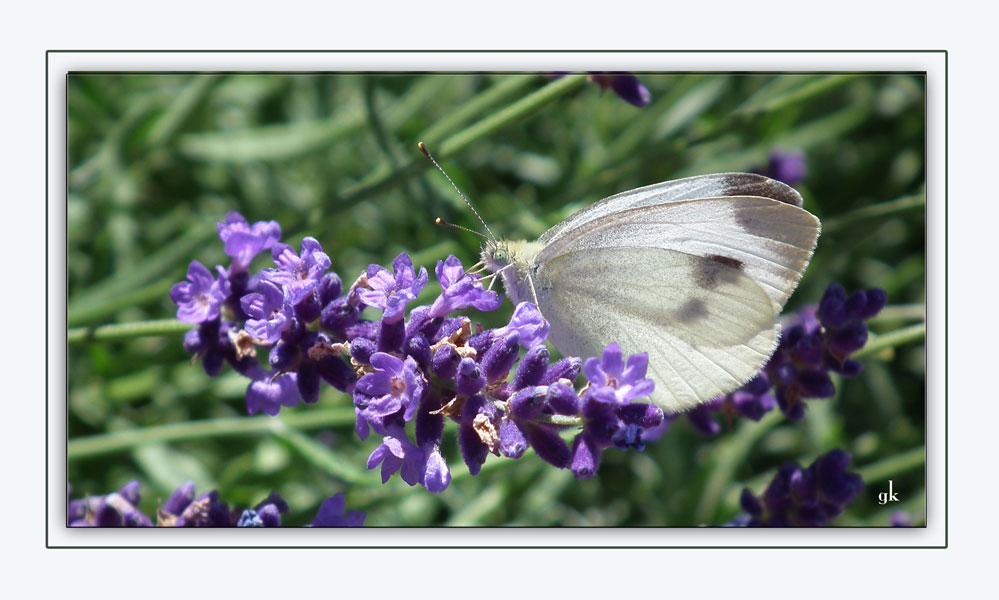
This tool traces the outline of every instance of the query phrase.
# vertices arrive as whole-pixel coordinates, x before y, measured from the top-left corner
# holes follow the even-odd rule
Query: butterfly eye
[[[498,249],[493,252],[493,258],[497,263],[504,264],[508,263],[508,256],[505,250],[501,249]]]

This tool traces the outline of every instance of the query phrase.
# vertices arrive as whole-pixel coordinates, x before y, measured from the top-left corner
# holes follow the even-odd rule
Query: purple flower
[[[730,394],[729,398],[735,411],[742,416],[758,422],[767,412],[772,411],[776,404],[775,399],[769,392],[769,383],[762,393],[755,393],[747,389],[748,385]],[[765,373],[756,376],[761,379],[766,379]]]
[[[426,285],[428,278],[426,269],[421,267],[418,276],[415,271],[409,254],[401,253],[393,262],[394,275],[380,265],[369,265],[366,272],[369,289],[357,288],[357,295],[363,303],[383,310],[382,322],[393,323],[400,321],[404,316],[406,305],[415,299]]]
[[[782,151],[778,149],[771,150],[768,166],[762,174],[782,182],[790,186],[794,186],[804,180],[807,174],[807,163],[804,153],[799,150]]]
[[[248,294],[241,298],[240,303],[243,310],[250,317],[246,322],[245,329],[251,336],[268,344],[276,343],[280,338],[283,331],[288,327],[294,314],[290,298],[279,286],[270,281],[265,280],[260,282],[259,288],[261,291]]]
[[[903,510],[895,510],[890,517],[890,525],[893,527],[913,527],[913,520],[911,515],[907,512]]]
[[[623,72],[591,72],[588,77],[590,81],[597,83],[602,89],[611,88],[620,98],[637,107],[643,107],[651,102],[651,93],[638,79],[635,75]]]
[[[544,342],[547,338],[549,331],[549,323],[543,316],[537,306],[529,302],[521,302],[516,307],[508,325],[494,330],[495,336],[502,336],[511,331],[517,331],[519,335],[519,342],[525,349],[530,349]]]
[[[277,376],[257,368],[251,375],[253,381],[248,385],[246,400],[248,413],[252,415],[262,411],[271,416],[277,415],[282,406],[291,407],[297,406],[299,399],[299,392],[297,386],[297,373],[288,373]]]
[[[297,254],[291,246],[281,243],[275,244],[272,250],[272,256],[277,269],[269,269],[265,271],[266,277],[278,285],[283,286],[292,306],[296,305],[308,296],[316,289],[326,270],[330,268],[331,262],[327,254],[323,252],[321,244],[314,238],[308,236],[301,241],[301,253]]]
[[[581,434],[574,439],[572,450],[572,458],[570,467],[574,475],[578,479],[586,479],[594,476],[598,468],[601,457],[601,448],[588,436]]]
[[[367,462],[367,469],[373,469],[381,463],[381,472],[382,482],[386,483],[394,473],[399,472],[403,480],[411,486],[420,483],[426,461],[423,451],[418,447],[410,442],[405,432],[401,427],[392,425],[388,427],[382,443],[370,455]]]
[[[526,429],[526,436],[531,446],[539,458],[560,469],[569,468],[573,457],[572,451],[562,438],[557,429],[551,426],[531,424]]]
[[[621,350],[617,343],[612,343],[605,348],[601,359],[589,358],[585,363],[583,369],[589,381],[589,387],[586,398],[599,402],[617,405],[627,405],[635,398],[651,394],[654,389],[654,382],[650,379],[645,378],[648,364],[648,353],[630,355],[625,364]]]
[[[259,503],[252,509],[245,509],[241,514],[234,526],[238,527],[281,527],[281,514],[289,511],[287,503],[276,493],[272,493],[266,499]]]
[[[422,485],[431,493],[440,493],[449,485],[451,478],[447,465],[436,444],[429,442],[420,447],[410,442],[403,428],[398,425],[390,425],[382,442],[368,458],[367,467],[372,470],[380,464],[383,483],[387,482],[395,472],[399,472],[403,480],[410,485]]]
[[[664,413],[657,405],[639,403],[619,405],[599,401],[587,396],[583,401],[582,414],[585,420],[583,432],[578,434],[573,446],[573,461],[572,466],[574,475],[580,479],[593,476],[600,461],[602,449],[613,446],[623,450],[628,449],[643,450],[646,440],[655,440],[657,435],[662,434],[657,429],[665,423]]]
[[[797,463],[792,462],[783,464],[760,498],[756,498],[747,488],[743,490],[739,503],[749,516],[748,520],[742,519],[748,526],[823,526],[842,512],[845,506],[859,494],[864,485],[859,475],[847,471],[851,460],[849,454],[839,449],[835,449],[817,458],[808,468],[803,468]]]
[[[441,493],[447,488],[451,480],[451,476],[447,464],[440,451],[439,446],[435,443],[430,442],[422,445],[421,449],[425,458],[422,470],[420,483],[429,491],[433,493]]]
[[[230,291],[224,269],[217,267],[221,277],[217,281],[213,278],[209,270],[197,261],[192,261],[189,265],[187,276],[188,282],[181,282],[174,285],[170,291],[170,296],[173,302],[178,305],[177,318],[184,323],[197,324],[218,318],[221,306],[228,296]]]
[[[217,491],[211,491],[196,497],[194,481],[189,481],[177,488],[158,511],[157,516],[157,527],[227,527],[232,525],[229,507],[224,502],[220,501]]]
[[[245,270],[256,255],[263,250],[271,249],[281,238],[281,226],[275,221],[257,222],[250,226],[244,217],[236,212],[229,212],[224,223],[217,223],[219,237],[224,242],[224,252],[234,260],[229,271],[234,274]]]
[[[500,442],[498,433],[499,413],[495,406],[484,395],[478,394],[465,400],[463,404],[460,419],[458,435],[459,448],[471,475],[477,475],[490,452],[498,453]]]
[[[363,525],[366,518],[365,512],[354,510],[346,514],[346,505],[344,493],[338,493],[333,496],[325,500],[321,505],[314,519],[308,526],[313,527],[358,527]]]
[[[188,351],[202,358],[203,369],[208,376],[213,377],[217,376],[221,369],[227,353],[226,345],[232,345],[227,335],[228,325],[224,333],[220,319],[215,319],[200,324],[197,328],[188,331],[184,337],[184,347]]]
[[[77,500],[70,500],[67,507],[67,522],[70,527],[148,527],[153,525],[149,518],[137,508],[140,498],[138,481],[130,481],[117,492],[102,496],[93,496]]]
[[[721,430],[721,426],[713,419],[715,412],[723,408],[726,396],[720,396],[708,402],[698,405],[686,413],[687,420],[693,428],[704,435],[709,436],[717,435]]]
[[[377,352],[371,355],[370,363],[376,372],[366,374],[359,379],[354,389],[353,399],[358,416],[358,427],[361,427],[361,419],[382,435],[386,432],[385,419],[400,412],[405,422],[411,420],[414,416],[427,383],[414,358],[408,357],[404,361],[390,354]]]
[[[188,481],[175,490],[157,511],[156,527],[277,527],[281,525],[281,515],[289,511],[289,506],[277,492],[273,492],[251,509],[231,510],[226,503],[220,500],[218,492],[214,490],[197,496],[194,481]],[[152,522],[134,507],[139,503],[139,483],[133,480],[117,492],[103,496],[93,496],[79,500],[70,500],[68,506],[68,519],[70,526],[118,527],[123,526],[153,526]],[[357,510],[344,515],[345,507],[342,492],[324,502],[311,526],[327,527],[334,526],[361,526],[365,519],[365,514]]]
[[[477,275],[466,274],[460,260],[451,254],[445,261],[438,261],[436,268],[437,278],[443,290],[442,295],[436,299],[431,306],[427,317],[431,319],[443,317],[456,310],[472,307],[482,311],[490,311],[498,308],[503,299],[495,292],[484,289]]]

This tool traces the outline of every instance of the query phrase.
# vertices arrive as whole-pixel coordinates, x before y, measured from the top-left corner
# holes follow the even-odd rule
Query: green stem
[[[472,142],[485,137],[505,126],[521,120],[562,96],[570,93],[585,83],[587,75],[578,74],[561,77],[529,95],[443,141],[435,154],[440,158],[446,158],[453,155]]]
[[[279,417],[262,416],[225,418],[175,423],[138,429],[132,429],[73,439],[67,444],[67,459],[74,460],[118,452],[145,445],[214,437],[222,437],[265,434],[288,428],[311,429],[344,426],[354,423],[355,417],[353,408],[333,408],[315,410],[303,413],[294,413]]]
[[[873,355],[888,348],[892,348],[913,342],[924,340],[926,333],[926,326],[924,322],[920,324],[900,329],[874,337],[861,349],[855,353],[850,357],[855,359]]]
[[[271,432],[277,437],[288,445],[314,466],[327,473],[350,484],[371,486],[376,480],[375,471],[369,471],[354,466],[352,462],[311,438],[294,429],[282,426],[280,422]],[[353,411],[351,411],[351,422],[353,422]]]
[[[914,320],[923,321],[925,320],[926,309],[924,304],[907,304],[905,305],[899,305],[887,306],[879,312],[876,316],[869,320],[869,323],[874,323],[892,321],[910,321]]]
[[[179,335],[197,326],[181,322],[175,319],[158,320],[106,325],[95,327],[84,327],[69,329],[67,333],[67,343],[72,344],[98,340],[115,340],[149,336]]]
[[[533,112],[582,85],[585,81],[585,75],[570,75],[554,81],[490,116],[485,118],[443,141],[438,148],[429,148],[439,160],[455,154],[473,142],[489,135],[501,128],[521,120]],[[358,184],[345,190],[340,196],[339,202],[344,205],[356,202],[401,184],[430,166],[430,162],[422,158],[408,163],[394,169],[384,163]]]
[[[174,269],[178,263],[186,263],[194,250],[204,245],[207,240],[217,233],[214,223],[199,222],[191,227],[185,234],[133,267],[110,277],[78,294],[69,303],[67,314],[67,326],[79,325],[108,314],[106,306],[118,296],[131,293],[158,277],[165,275]]]
[[[920,446],[877,462],[857,468],[855,472],[861,476],[865,483],[880,481],[901,473],[925,465],[925,446]]]
[[[711,521],[726,485],[732,480],[736,470],[745,460],[753,446],[766,433],[784,420],[784,415],[778,411],[772,411],[757,422],[744,421],[736,435],[717,443],[715,465],[704,486],[695,517],[697,523],[706,523]]]
[[[154,148],[166,145],[173,137],[188,118],[207,96],[221,79],[216,75],[194,75],[176,98],[155,122],[150,131],[148,138],[148,145]]]
[[[74,323],[88,322],[112,315],[125,308],[144,305],[158,299],[164,300],[172,286],[177,283],[177,278],[169,277],[133,291],[117,296],[101,304],[93,305],[88,309],[75,312],[72,317]]]
[[[511,75],[503,77],[495,84],[462,104],[457,108],[425,130],[418,138],[432,148],[442,139],[472,119],[495,105],[521,93],[524,88],[536,80],[536,75]]]
[[[824,220],[822,224],[823,233],[830,233],[858,221],[886,216],[925,206],[926,201],[925,192],[908,196],[884,203],[864,207],[834,218]]]

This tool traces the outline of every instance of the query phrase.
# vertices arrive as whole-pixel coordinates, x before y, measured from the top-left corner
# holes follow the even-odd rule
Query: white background
[[[473,3],[388,3],[382,0],[362,15],[358,7],[332,4],[175,2],[159,5],[128,2],[49,3],[6,9],[3,42],[6,81],[21,83],[4,89],[5,143],[0,144],[6,182],[8,276],[4,285],[3,310],[10,334],[4,355],[8,373],[4,409],[2,517],[5,589],[82,598],[127,594],[153,598],[224,593],[229,596],[395,594],[407,597],[534,595],[530,590],[589,595],[652,593],[656,596],[794,594],[822,597],[843,595],[935,596],[991,578],[996,495],[992,446],[996,424],[996,388],[984,375],[994,372],[992,296],[969,287],[997,271],[991,260],[996,198],[987,184],[994,155],[982,142],[994,136],[991,18],[958,1],[933,14],[918,11],[912,3],[839,2],[816,4],[813,12],[803,3],[712,3],[699,14],[690,6],[651,8],[653,4],[623,1],[546,7],[537,2]],[[45,49],[442,48],[515,48],[543,49],[945,49],[950,52],[949,209],[950,320],[949,343],[949,550],[288,550],[45,550],[44,447],[44,315]],[[930,247],[930,253],[940,266],[941,248]]]

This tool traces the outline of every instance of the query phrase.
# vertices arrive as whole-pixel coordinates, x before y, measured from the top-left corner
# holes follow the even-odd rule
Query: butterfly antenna
[[[429,158],[434,165],[443,175],[469,208],[482,224],[489,235],[490,239],[495,242],[496,238],[480,215],[473,206],[434,158],[429,151],[423,142],[418,142],[418,146],[422,153]],[[445,223],[445,224],[460,228],[473,233],[479,233],[462,227]]]
[[[435,218],[435,224],[439,226],[446,226],[458,229],[474,234],[483,238],[484,239],[488,239],[485,235],[480,232],[467,228],[463,226],[451,223],[446,221],[440,217]]]

